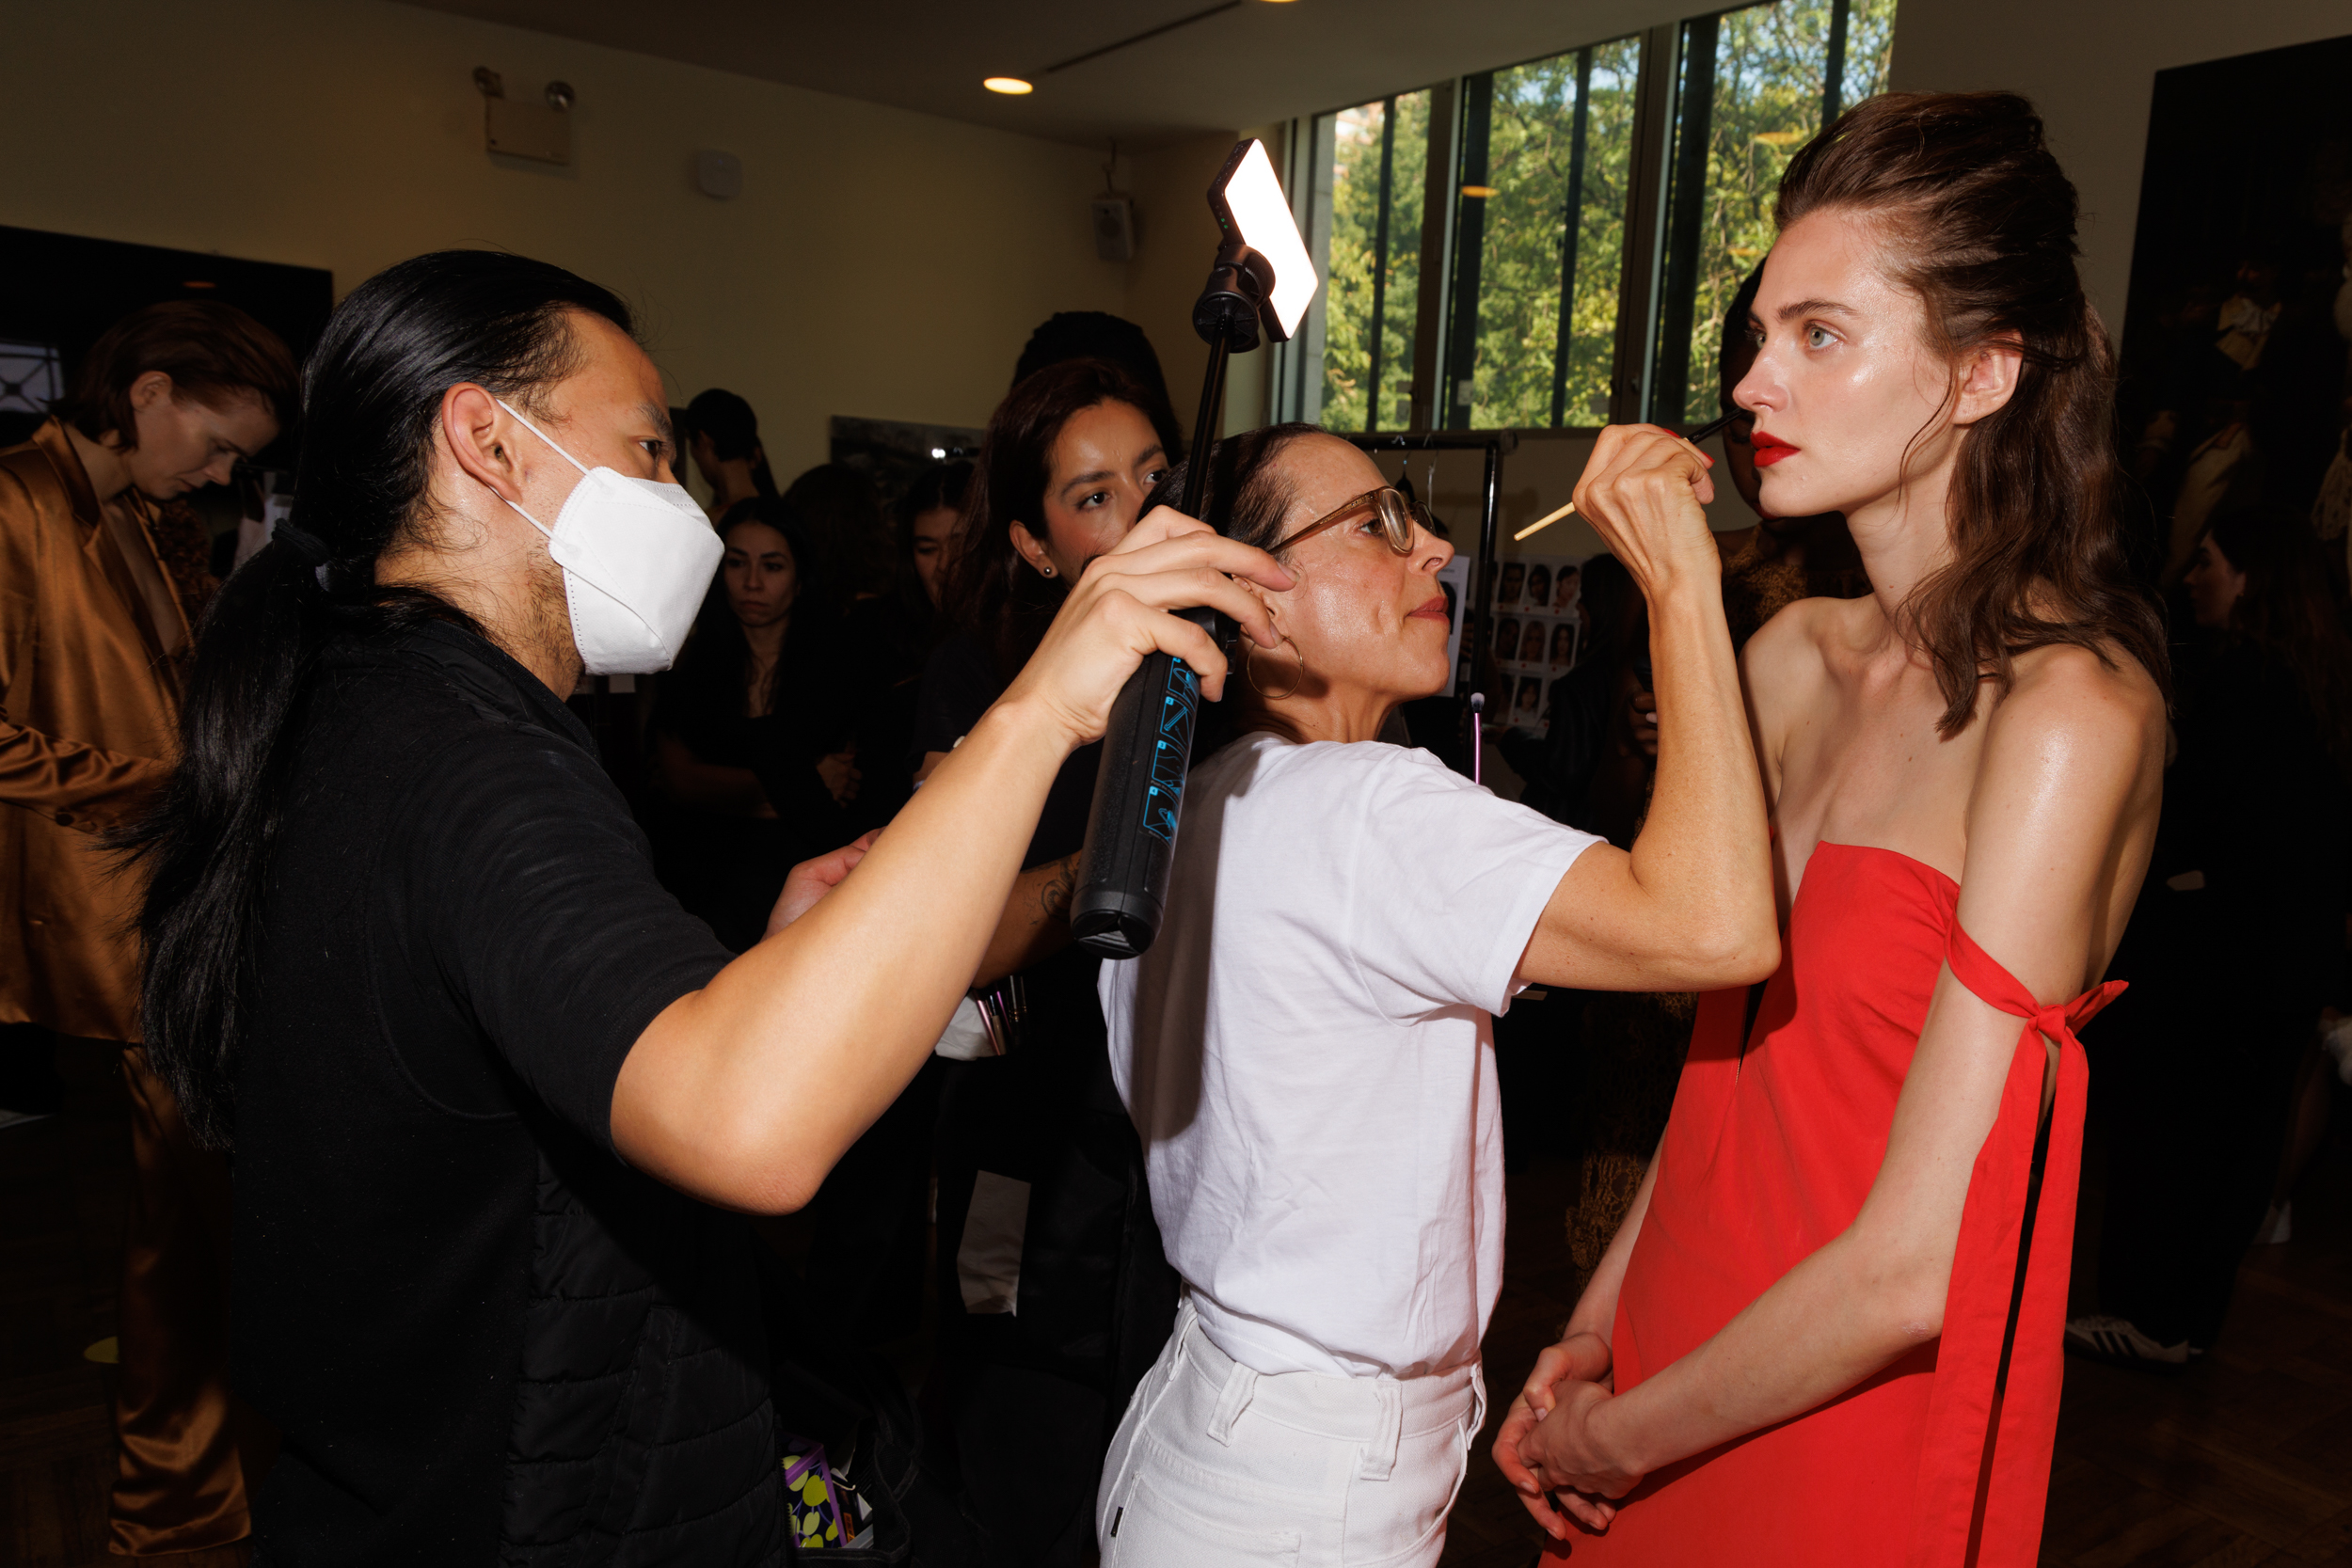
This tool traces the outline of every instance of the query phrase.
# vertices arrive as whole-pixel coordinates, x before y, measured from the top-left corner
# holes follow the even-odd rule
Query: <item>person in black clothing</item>
[[[783,497],[810,532],[815,552],[813,566],[836,587],[845,602],[868,598],[887,592],[893,578],[892,542],[880,494],[866,473],[842,463],[826,463],[803,471],[787,488]]]
[[[1140,1146],[1113,1085],[1095,984],[1098,959],[1070,944],[1066,908],[1094,789],[1099,746],[1075,752],[1056,780],[1022,862],[1026,869],[1006,924],[1016,940],[993,949],[982,974],[1004,975],[1024,1011],[1002,1054],[945,1064],[939,1115],[937,1236],[942,1327],[940,1380],[931,1396],[984,1523],[1013,1550],[1004,1562],[1074,1568],[1093,1545],[1092,1507],[1104,1452],[1130,1389],[1164,1343],[1174,1315],[1177,1282],[1162,1257],[1144,1186]],[[914,733],[924,777],[933,777],[1024,660],[1089,562],[1125,536],[1170,461],[1146,410],[1148,393],[1104,360],[1072,360],[1035,372],[998,406],[988,428],[946,600],[950,629],[927,666]]]
[[[658,816],[657,866],[688,911],[705,919],[730,951],[742,952],[757,942],[790,867],[858,835],[849,810],[861,787],[850,735],[853,720],[838,624],[820,581],[802,565],[812,557],[805,531],[783,500],[758,498],[739,503],[722,525],[723,564],[675,669],[662,676],[654,719],[655,775],[668,808]]]
[[[500,252],[442,252],[396,264],[343,299],[308,365],[294,513],[222,590],[198,638],[165,804],[129,838],[146,878],[142,1019],[148,1050],[201,1142],[235,1152],[233,1353],[239,1387],[285,1437],[255,1512],[256,1557],[277,1567],[435,1562],[774,1564],[787,1556],[767,1347],[745,1212],[790,1212],[927,1057],[1004,920],[1034,816],[1068,752],[1101,735],[1117,691],[1153,645],[1196,662],[1219,692],[1226,661],[1205,634],[1164,607],[1210,601],[1270,644],[1271,629],[1224,571],[1290,585],[1271,561],[1171,515],[1150,518],[1080,582],[1031,660],[882,839],[798,868],[761,943],[734,959],[656,883],[646,845],[562,701],[584,670],[649,672],[670,661],[716,564],[717,543],[674,473],[662,384],[613,294],[558,268]]]
[[[676,434],[685,443],[713,498],[707,511],[714,523],[725,518],[736,505],[756,497],[773,498],[778,492],[758,434],[755,410],[742,396],[722,388],[709,388],[693,398],[687,408],[688,427]]]
[[[899,586],[903,593],[911,579],[926,605],[935,610],[942,600],[973,472],[972,463],[960,460],[937,465],[918,477],[899,504]]]
[[[839,1336],[871,1343],[897,1339],[919,1330],[930,1235],[930,1182],[940,1080],[949,1063],[934,1058],[838,1162],[807,1208],[818,1242],[808,1253],[803,1278],[806,1294]],[[885,825],[913,795],[914,724],[923,670],[940,632],[937,588],[972,474],[972,464],[936,464],[919,477],[898,504],[898,571],[891,593],[850,606],[844,626],[854,699],[855,752],[862,777],[847,810],[857,831]]]
[[[896,507],[896,567],[889,592],[850,605],[844,630],[855,698],[856,757],[863,776],[850,813],[861,830],[886,824],[912,794],[915,757],[910,750],[923,671],[944,629],[939,605],[973,468],[969,462],[940,463],[920,474]]]
[[[2300,515],[2275,505],[2222,515],[2196,543],[2185,582],[2199,636],[2176,654],[2176,756],[2167,774],[2159,832],[2145,885],[2111,972],[2131,985],[2091,1034],[2093,1110],[2106,1120],[2107,1197],[2099,1255],[2098,1310],[2068,1323],[2069,1351],[2139,1368],[2178,1368],[2216,1343],[2241,1259],[2264,1218],[2285,1140],[2295,1071],[2311,1046],[2342,955],[2352,828],[2344,806],[2352,774],[2352,647],[2317,540]]]

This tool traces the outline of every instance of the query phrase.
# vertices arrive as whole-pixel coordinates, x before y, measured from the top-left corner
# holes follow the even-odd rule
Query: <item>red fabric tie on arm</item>
[[[1945,958],[1955,978],[1982,1002],[2024,1020],[1995,1121],[1975,1163],[1953,1261],[1907,1562],[1908,1568],[2034,1568],[2042,1531],[2063,1370],[2063,1334],[2088,1082],[2087,1059],[2076,1032],[2127,987],[2109,980],[2061,1005],[2043,1006],[1954,921]],[[2056,1046],[2056,1086],[2045,1134],[2041,1111],[2050,1052],[2045,1040]]]

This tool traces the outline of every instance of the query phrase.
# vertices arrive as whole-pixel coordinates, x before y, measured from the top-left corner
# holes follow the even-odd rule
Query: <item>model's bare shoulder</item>
[[[2130,834],[2151,825],[2160,798],[2166,720],[2164,695],[2153,675],[2129,657],[2063,644],[2034,650],[2016,658],[2011,687],[1990,706],[1972,803],[1971,859],[1979,833],[1990,832],[1998,837],[2073,839],[2086,854],[2102,854],[2119,829]]]
[[[1850,635],[1842,618],[1843,602],[1830,599],[1805,599],[1787,605],[1751,636],[1740,653],[1741,673],[1751,705],[1760,716],[1788,711],[1820,690],[1827,675],[1829,647]]]
[[[2015,658],[2011,687],[1994,705],[1988,720],[1989,734],[2055,742],[2069,739],[2083,745],[2119,748],[2135,758],[2152,748],[2160,758],[2166,720],[2166,699],[2154,674],[2124,652],[2062,644],[2031,650]]]

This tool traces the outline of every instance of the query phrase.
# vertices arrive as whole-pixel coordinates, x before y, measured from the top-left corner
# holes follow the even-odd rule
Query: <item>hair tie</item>
[[[272,533],[273,541],[284,546],[301,563],[315,568],[326,564],[330,559],[331,552],[326,543],[317,536],[287,520],[281,520],[275,527]]]

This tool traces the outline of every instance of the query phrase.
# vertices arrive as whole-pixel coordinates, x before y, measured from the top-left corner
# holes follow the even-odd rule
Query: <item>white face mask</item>
[[[590,674],[647,673],[668,669],[675,661],[723,554],[723,546],[702,510],[681,485],[623,475],[608,467],[586,467],[501,399],[500,405],[583,474],[566,499],[551,531],[510,500],[508,504],[548,537],[549,555],[563,569],[575,642]]]

